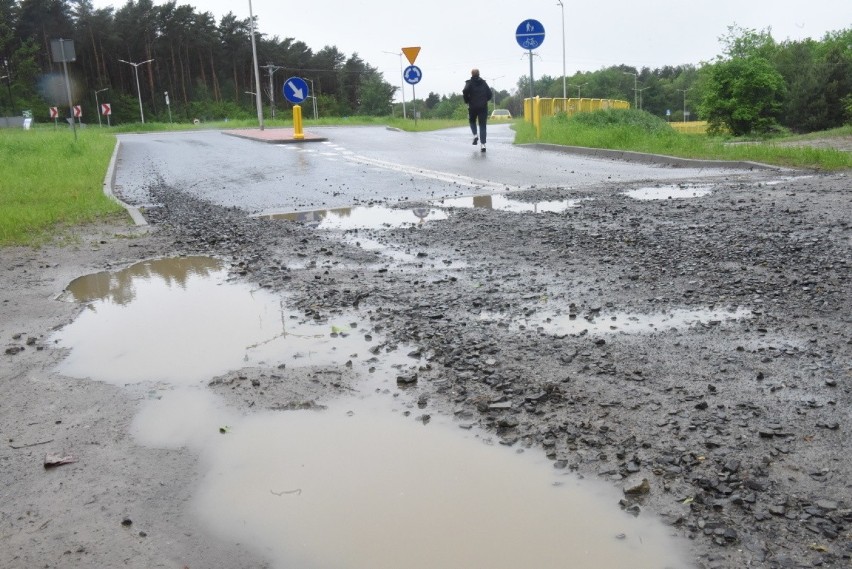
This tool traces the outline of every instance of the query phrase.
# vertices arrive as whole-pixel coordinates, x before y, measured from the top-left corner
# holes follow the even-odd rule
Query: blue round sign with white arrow
[[[294,104],[298,104],[304,101],[308,96],[309,91],[307,83],[301,77],[291,77],[286,80],[283,85],[283,95],[288,101]]]
[[[543,43],[545,35],[544,26],[538,21],[533,19],[529,19],[522,22],[518,27],[516,31],[516,41],[523,49],[530,50],[536,49]]]
[[[407,83],[413,85],[419,83],[422,78],[422,72],[420,68],[413,65],[411,65],[404,69],[403,76]]]

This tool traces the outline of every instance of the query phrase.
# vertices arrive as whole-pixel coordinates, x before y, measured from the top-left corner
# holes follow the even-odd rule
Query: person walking
[[[486,152],[488,103],[492,98],[492,93],[491,89],[485,81],[480,77],[479,69],[475,68],[471,70],[471,78],[467,80],[462,92],[464,102],[468,105],[469,125],[474,136],[472,144],[476,145],[481,142],[481,152]]]

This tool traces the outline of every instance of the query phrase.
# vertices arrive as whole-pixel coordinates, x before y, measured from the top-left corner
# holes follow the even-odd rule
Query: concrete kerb
[[[752,170],[759,169],[783,171],[788,169],[777,166],[747,161],[736,161],[692,159],[628,151],[591,148],[587,147],[567,146],[544,143],[531,143],[519,145],[525,147],[581,155],[585,156],[634,162],[688,168],[719,168],[748,169]]]
[[[221,134],[260,142],[276,144],[298,144],[314,142],[323,142],[328,140],[326,137],[320,136],[307,132],[303,132],[303,139],[294,139],[294,130],[291,128],[274,128],[261,130],[257,128],[249,129],[223,130]]]
[[[138,207],[132,206],[117,198],[114,193],[115,176],[116,176],[115,168],[121,144],[121,142],[117,139],[111,159],[108,166],[103,185],[103,190],[105,195],[122,206],[128,213],[136,226],[147,226],[148,224]]]

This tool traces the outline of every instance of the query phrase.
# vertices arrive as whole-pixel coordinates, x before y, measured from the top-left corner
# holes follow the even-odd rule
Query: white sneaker
[[[486,146],[487,145],[483,144],[481,146],[481,152],[486,152]]]

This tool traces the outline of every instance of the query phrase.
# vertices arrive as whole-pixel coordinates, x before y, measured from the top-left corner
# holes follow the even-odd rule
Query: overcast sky
[[[533,75],[563,76],[562,10],[556,0],[307,0],[252,0],[253,13],[258,17],[258,31],[268,36],[292,37],[307,44],[314,51],[331,44],[347,55],[357,52],[362,59],[382,72],[386,81],[394,85],[401,85],[400,57],[386,52],[399,53],[402,47],[417,46],[422,48],[416,62],[424,77],[416,87],[417,97],[425,97],[430,91],[445,95],[460,91],[472,67],[478,67],[492,87],[513,91],[520,76],[529,76],[529,58],[515,40],[516,27],[526,19],[536,19],[545,27],[545,41],[533,54]],[[618,0],[594,1],[564,0],[565,69],[569,77],[576,71],[590,71],[617,64],[652,68],[713,60],[722,51],[718,38],[726,33],[729,25],[758,30],[769,28],[776,41],[808,38],[821,39],[825,33],[852,27],[852,0]],[[178,4],[191,4],[199,11],[210,11],[218,20],[231,10],[240,19],[249,17],[249,0],[178,0]],[[93,0],[96,7],[125,5],[124,1]],[[406,84],[406,99],[410,98],[412,87]]]

